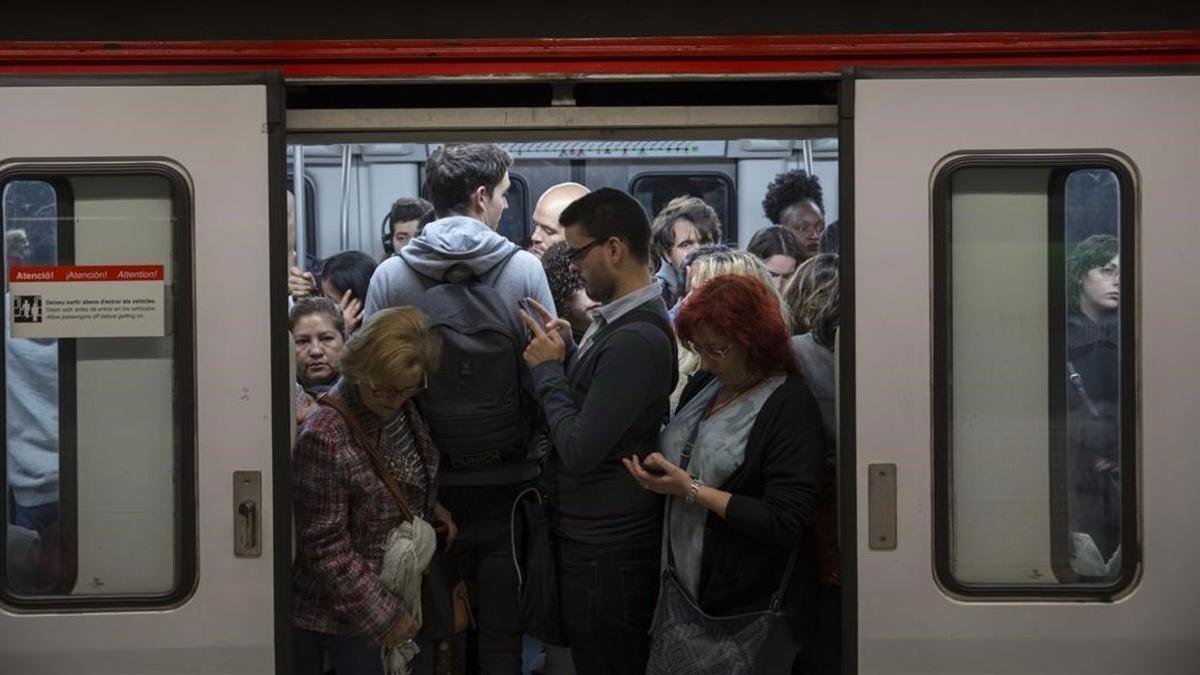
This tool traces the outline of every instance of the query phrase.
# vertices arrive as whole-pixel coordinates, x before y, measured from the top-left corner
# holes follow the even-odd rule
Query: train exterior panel
[[[69,532],[53,534],[72,551],[47,579],[24,578],[30,537],[12,527],[17,502],[9,489],[0,608],[0,671],[7,673],[289,673],[291,354],[285,323],[285,189],[301,164],[303,246],[322,256],[351,247],[378,256],[380,222],[394,198],[419,192],[423,159],[438,143],[464,139],[501,141],[513,151],[524,197],[507,217],[507,237],[522,237],[540,191],[564,179],[636,191],[641,178],[704,175],[727,187],[724,215],[732,241],[743,245],[764,222],[760,203],[766,183],[782,168],[811,168],[825,183],[828,218],[841,223],[843,285],[838,382],[845,673],[1191,673],[1200,661],[1195,625],[1200,602],[1187,565],[1198,556],[1189,517],[1197,508],[1190,402],[1200,397],[1189,347],[1200,339],[1190,264],[1200,253],[1190,222],[1200,209],[1193,186],[1200,129],[1200,20],[1165,3],[1110,13],[1107,22],[990,9],[974,19],[950,6],[941,19],[887,21],[817,18],[812,31],[742,16],[719,30],[702,15],[677,25],[657,12],[642,36],[590,34],[571,19],[548,20],[539,38],[509,19],[456,36],[435,11],[409,40],[374,34],[365,20],[337,34],[306,31],[285,20],[272,27],[223,27],[211,16],[146,32],[116,15],[89,28],[79,12],[59,31],[11,21],[0,35],[0,173],[7,230],[51,221],[55,238],[30,242],[47,265],[163,265],[163,334],[157,337],[61,338],[32,387],[54,385],[63,443],[61,502]],[[1107,186],[1126,287],[1120,314],[1119,555],[1081,556],[1082,543],[1063,535],[1072,506],[1063,491],[1061,373],[1063,267],[1072,226],[1067,204],[1085,179]],[[8,348],[5,377],[11,399],[23,357]],[[7,403],[7,439],[18,437],[16,405]],[[53,195],[44,209],[17,201],[24,194]]]

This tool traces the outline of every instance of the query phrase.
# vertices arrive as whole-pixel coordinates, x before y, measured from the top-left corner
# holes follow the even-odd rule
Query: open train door
[[[843,222],[852,203],[852,225],[842,231],[851,315],[842,336],[843,472],[845,534],[855,543],[847,581],[852,610],[849,670],[864,673],[1186,673],[1200,664],[1200,589],[1194,573],[1200,556],[1197,427],[1200,274],[1194,271],[1200,256],[1200,75],[1197,70],[847,72],[843,101]]]
[[[273,673],[276,668],[276,633],[287,634],[274,618],[288,602],[276,583],[288,583],[290,534],[285,483],[289,428],[286,341],[284,141],[281,77],[272,75],[0,78],[0,174],[6,261],[5,367],[3,511],[7,534],[0,541],[0,669],[5,673]]]

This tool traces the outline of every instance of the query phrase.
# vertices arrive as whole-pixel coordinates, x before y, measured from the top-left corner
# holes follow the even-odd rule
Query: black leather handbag
[[[707,615],[678,579],[670,536],[670,512],[676,498],[670,498],[666,514],[666,534],[667,564],[664,570],[652,628],[652,639],[646,675],[772,675],[789,672],[798,650],[788,616],[781,607],[797,562],[799,546],[792,549],[780,586],[773,595],[766,610],[721,617]],[[693,431],[681,458],[680,467],[686,470],[699,426]]]
[[[514,501],[510,517],[510,530],[513,560],[518,580],[519,610],[526,632],[548,644],[559,646],[568,645],[561,621],[557,566],[549,502],[537,488],[531,487],[521,492]]]

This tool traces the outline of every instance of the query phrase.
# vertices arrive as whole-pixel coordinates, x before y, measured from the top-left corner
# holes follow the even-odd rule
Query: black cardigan
[[[725,616],[766,608],[780,585],[790,551],[799,545],[800,552],[784,605],[794,619],[793,626],[797,633],[806,628],[816,604],[816,557],[808,531],[813,520],[821,490],[826,447],[819,407],[806,384],[800,375],[789,375],[778,389],[765,401],[750,431],[742,465],[721,485],[716,487],[732,494],[724,520],[712,511],[707,515],[697,600],[706,614]],[[681,396],[680,407],[697,394],[713,377],[701,372],[692,378]]]

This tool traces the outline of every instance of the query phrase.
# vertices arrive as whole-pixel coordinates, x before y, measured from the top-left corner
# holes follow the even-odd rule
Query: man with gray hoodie
[[[530,296],[554,312],[552,297],[540,260],[494,231],[507,205],[511,156],[493,144],[449,144],[432,153],[425,166],[425,186],[438,218],[396,255],[380,264],[372,277],[366,299],[365,318],[383,308],[418,304],[426,290],[443,284],[474,283],[490,286],[515,319],[519,302]],[[483,675],[520,673],[522,628],[518,610],[517,583],[512,563],[509,533],[509,509],[517,494],[540,477],[541,456],[540,444],[532,436],[522,457],[513,459],[496,448],[482,447],[469,457],[448,457],[444,447],[439,477],[439,498],[451,513],[460,532],[449,552],[468,584],[476,610],[479,670]],[[479,445],[488,445],[485,439],[512,433],[512,422],[501,419],[496,430],[485,429],[478,433]],[[469,363],[451,363],[444,357],[441,368],[466,373]],[[477,426],[487,418],[478,415],[468,423]],[[513,355],[519,362],[521,345]]]

